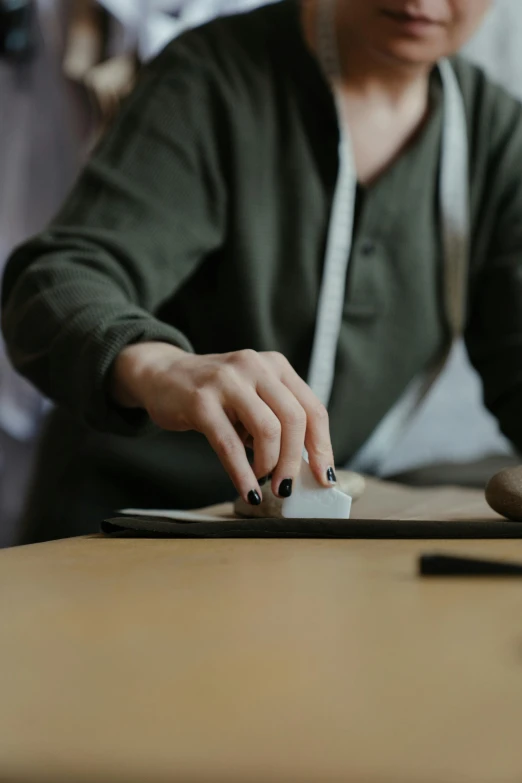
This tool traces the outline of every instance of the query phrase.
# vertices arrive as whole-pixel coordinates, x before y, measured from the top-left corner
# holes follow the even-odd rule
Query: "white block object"
[[[334,487],[330,488],[325,488],[318,483],[314,476],[308,463],[304,459],[299,476],[295,481],[291,497],[284,500],[282,506],[282,517],[289,519],[350,519],[352,498]]]

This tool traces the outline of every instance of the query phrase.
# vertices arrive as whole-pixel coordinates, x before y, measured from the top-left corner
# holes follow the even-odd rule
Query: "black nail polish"
[[[337,478],[334,470],[331,466],[327,471],[327,478],[330,483],[337,483]]]
[[[292,495],[293,483],[293,479],[286,479],[281,482],[279,489],[279,496],[282,498],[288,498]]]
[[[258,482],[260,486],[264,486],[266,483],[268,479],[268,476],[266,476],[264,477],[259,479]]]
[[[251,490],[248,495],[248,499],[249,503],[253,506],[258,506],[262,503],[261,498],[257,490]]]

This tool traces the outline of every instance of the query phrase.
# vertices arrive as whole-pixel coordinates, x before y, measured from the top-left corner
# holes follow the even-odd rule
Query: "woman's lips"
[[[419,15],[415,15],[403,12],[384,10],[380,13],[395,25],[401,29],[404,33],[413,37],[424,37],[440,29],[442,25],[440,21]]]

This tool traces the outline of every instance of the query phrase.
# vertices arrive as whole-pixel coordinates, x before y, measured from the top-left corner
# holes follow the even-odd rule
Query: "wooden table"
[[[507,783],[522,781],[522,580],[420,580],[416,575],[416,556],[427,549],[522,558],[522,541],[420,541],[222,540],[118,540],[92,537],[0,552],[0,781],[12,783],[178,783]],[[372,487],[359,507],[358,515],[417,507],[488,513],[479,494],[451,491],[439,493]]]

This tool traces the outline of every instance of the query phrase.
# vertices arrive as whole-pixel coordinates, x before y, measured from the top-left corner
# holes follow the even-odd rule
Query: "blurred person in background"
[[[316,476],[326,487],[335,477],[333,464],[349,464],[375,471],[448,354],[451,341],[464,331],[469,354],[483,381],[486,401],[507,437],[519,448],[522,441],[519,410],[520,274],[522,183],[517,164],[522,152],[521,106],[472,66],[452,57],[473,33],[490,5],[489,0],[386,0],[285,2],[212,23],[178,38],[145,70],[135,91],[86,168],[67,203],[48,229],[14,253],[4,279],[4,330],[14,364],[59,405],[48,423],[26,519],[26,541],[93,531],[101,519],[121,506],[192,507],[230,498],[234,493],[223,466],[243,498],[257,504],[263,492],[259,480],[270,472],[275,494],[290,494],[305,444]],[[244,444],[254,445],[254,465],[248,463]]]
[[[62,76],[61,67],[66,18],[63,4],[58,0],[0,0],[0,174],[0,270],[15,246],[47,224],[69,191],[82,159],[84,117],[79,105]],[[34,443],[43,414],[43,401],[33,386],[15,373],[0,342],[0,519],[0,547],[17,540],[17,526],[34,452]]]

